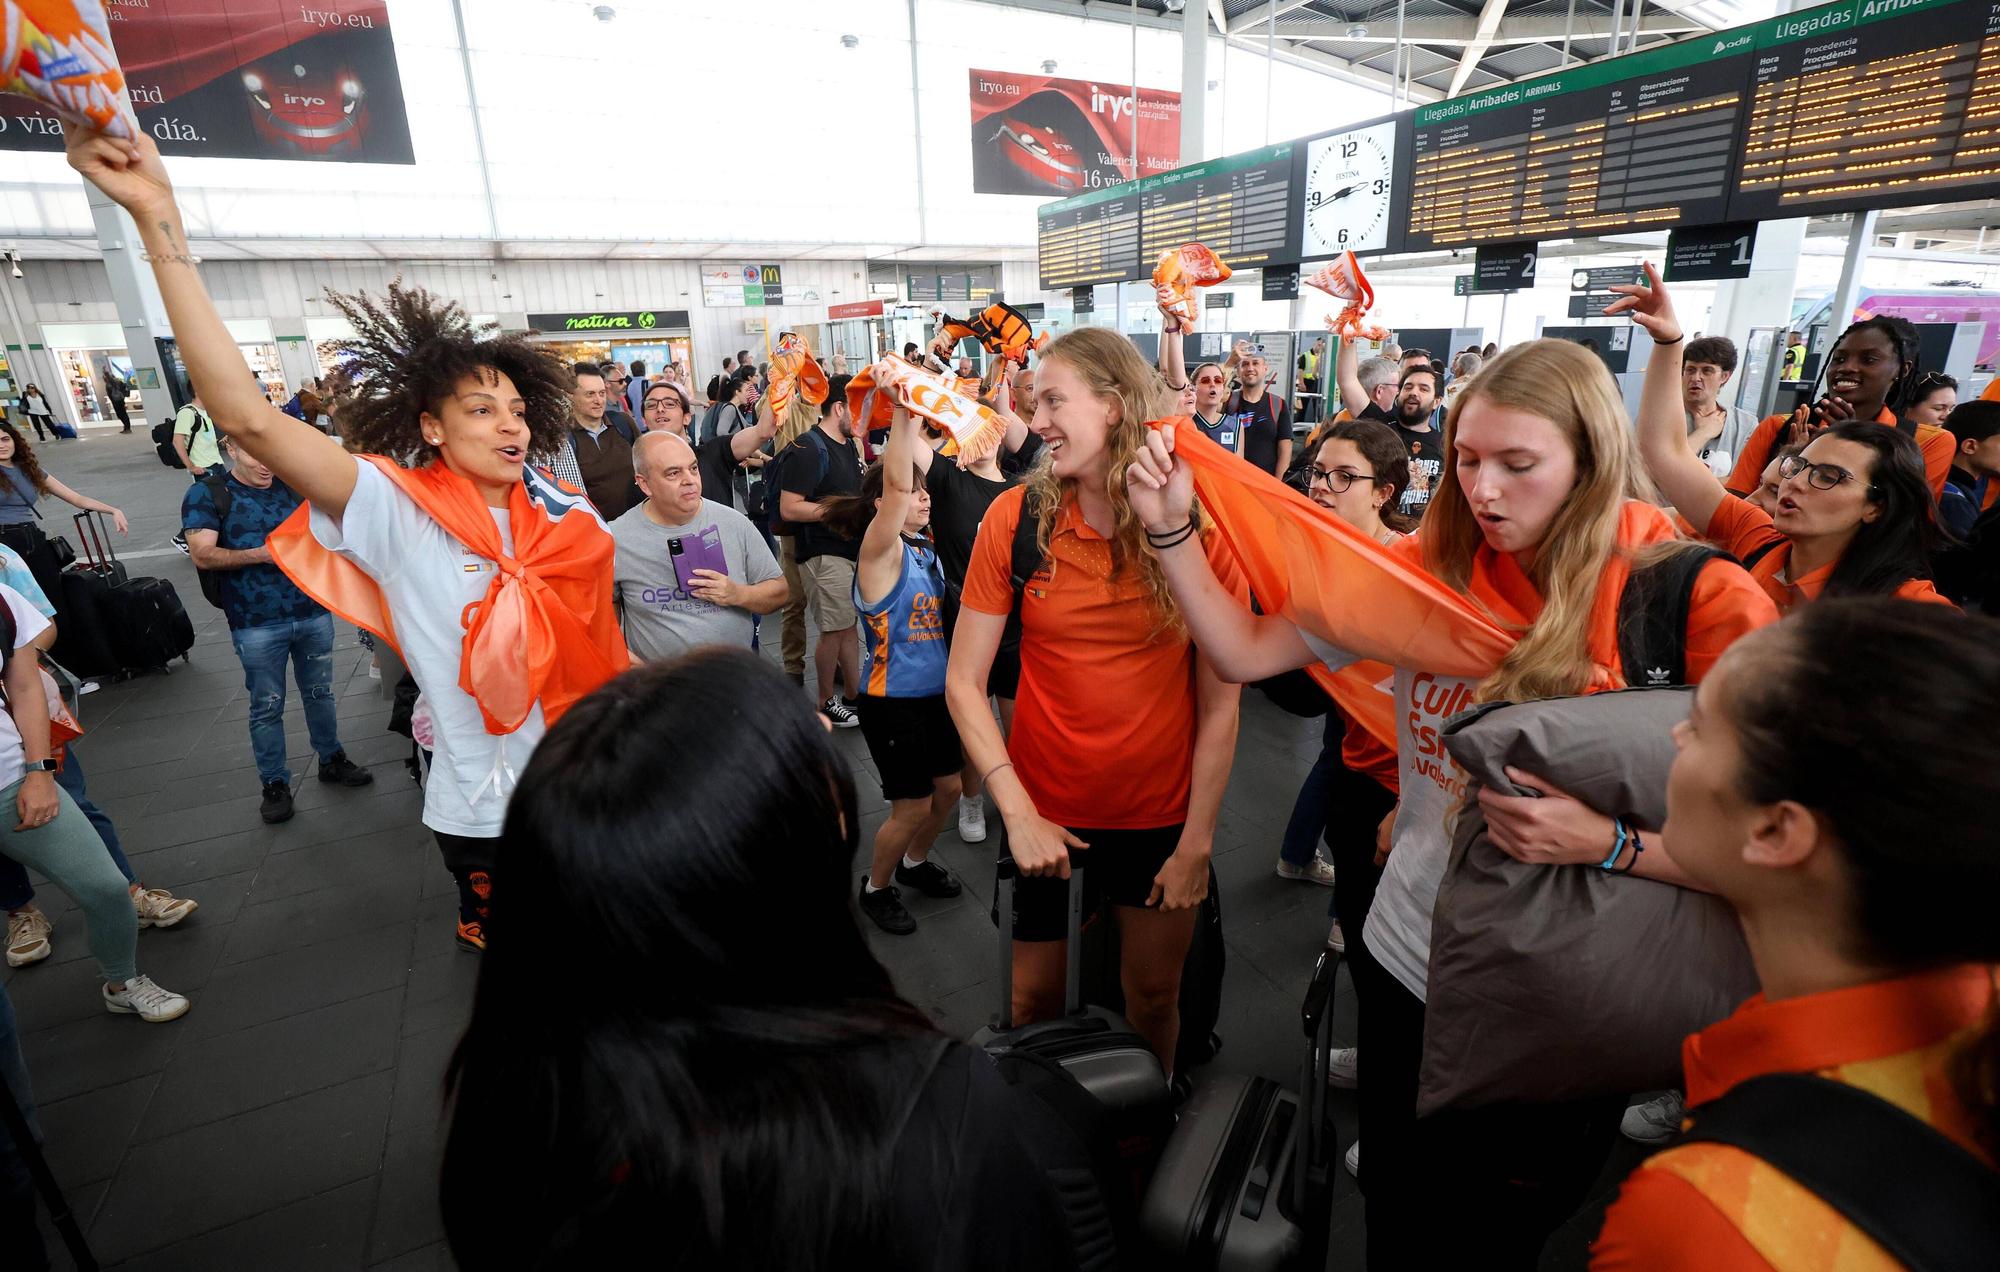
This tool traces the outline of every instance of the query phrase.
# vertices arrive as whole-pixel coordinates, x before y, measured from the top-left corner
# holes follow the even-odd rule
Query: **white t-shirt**
[[[1442,744],[1443,726],[1449,719],[1472,706],[1477,680],[1398,668],[1393,681],[1397,726],[1400,798],[1390,853],[1361,937],[1376,960],[1419,999],[1425,999],[1434,907],[1450,851],[1449,819],[1464,795],[1467,777]],[[1327,644],[1300,628],[1300,634],[1314,654],[1336,670],[1358,660],[1356,655]]]
[[[453,537],[373,465],[357,458],[357,482],[339,522],[314,507],[309,524],[318,543],[355,563],[379,585],[387,601],[404,658],[434,716],[436,731],[433,761],[426,787],[423,823],[434,830],[476,838],[498,837],[513,787],[546,728],[539,702],[515,732],[502,736],[487,734],[477,702],[459,687],[465,630],[460,619],[465,607],[484,597],[497,567]],[[506,553],[514,551],[508,512],[491,508]]]
[[[14,588],[0,584],[0,596],[11,612],[15,627],[15,656],[33,658],[35,654],[26,647],[51,626],[48,620]],[[0,791],[22,780],[25,773],[23,742],[11,711],[0,711]]]

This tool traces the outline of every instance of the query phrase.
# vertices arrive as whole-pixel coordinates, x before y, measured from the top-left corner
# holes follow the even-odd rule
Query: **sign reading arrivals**
[[[623,312],[557,313],[528,314],[527,318],[530,329],[541,332],[642,332],[659,330],[686,329],[689,325],[688,311],[657,310]]]
[[[406,164],[415,163],[386,0],[313,0],[308,4],[280,4],[262,0],[113,0],[103,7],[139,122],[166,155]],[[63,128],[53,111],[11,98],[0,118],[0,150],[63,150]]]

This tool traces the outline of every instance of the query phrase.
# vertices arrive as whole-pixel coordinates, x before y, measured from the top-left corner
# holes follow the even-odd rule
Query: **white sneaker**
[[[1328,1084],[1334,1088],[1352,1090],[1358,1086],[1358,1047],[1338,1048],[1330,1054],[1328,1069]]]
[[[1290,880],[1303,881],[1329,887],[1333,886],[1335,879],[1335,869],[1330,863],[1316,855],[1305,866],[1296,866],[1281,860],[1277,863],[1276,872],[1279,877]]]
[[[1337,953],[1344,954],[1346,944],[1343,930],[1340,921],[1336,918],[1332,922],[1326,941],[1326,946]]]
[[[186,1013],[191,1005],[187,998],[162,989],[144,975],[135,975],[127,981],[125,989],[115,993],[106,985],[102,991],[106,1010],[116,1014],[136,1014],[149,1023],[161,1023],[174,1020]]]
[[[44,960],[53,952],[49,938],[53,923],[37,908],[30,906],[7,916],[6,962],[9,967],[20,967]]]
[[[191,899],[177,898],[165,889],[144,889],[132,894],[140,928],[167,928],[177,924],[198,908],[199,903]]]
[[[986,819],[983,797],[960,798],[958,808],[958,831],[961,841],[968,844],[983,843],[987,837]]]
[[[1628,1107],[1621,1120],[1620,1131],[1627,1138],[1636,1142],[1654,1144],[1666,1142],[1680,1133],[1686,1110],[1682,1092],[1668,1091],[1654,1099]]]
[[[1343,1159],[1346,1169],[1350,1175],[1358,1179],[1360,1157],[1359,1152],[1360,1143],[1357,1139],[1346,1152]]]

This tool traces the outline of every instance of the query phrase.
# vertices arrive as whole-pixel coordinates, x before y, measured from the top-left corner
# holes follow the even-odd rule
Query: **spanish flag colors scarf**
[[[407,470],[380,456],[362,455],[451,536],[498,567],[484,596],[461,613],[464,639],[458,686],[478,703],[487,733],[503,736],[519,728],[539,699],[546,724],[552,725],[568,707],[629,666],[630,658],[614,615],[611,588],[614,543],[599,517],[532,471],[510,492],[508,508],[515,553],[506,554],[492,513],[474,484],[437,462]],[[274,561],[303,591],[330,610],[399,648],[392,615],[379,586],[355,564],[321,546],[310,531],[310,507],[302,506],[268,537]]]

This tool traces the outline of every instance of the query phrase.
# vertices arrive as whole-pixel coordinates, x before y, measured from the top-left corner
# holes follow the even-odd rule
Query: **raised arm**
[[[766,400],[760,399],[757,406],[755,423],[729,435],[731,456],[739,464],[776,435],[778,424]]]
[[[1639,449],[1648,473],[1665,498],[1688,523],[1700,530],[1706,528],[1727,492],[1688,444],[1680,381],[1684,341],[1682,329],[1656,268],[1648,261],[1645,268],[1650,286],[1622,286],[1611,288],[1621,297],[1605,309],[1606,316],[1625,313],[1654,340],[1643,383],[1637,427]]]
[[[1335,365],[1337,381],[1342,404],[1349,413],[1358,418],[1371,400],[1358,379],[1358,340],[1347,336],[1338,336]]]
[[[153,141],[142,133],[133,141],[118,141],[70,124],[65,130],[69,164],[132,215],[154,271],[173,331],[190,376],[219,429],[237,438],[245,450],[314,505],[335,518],[341,516],[356,481],[355,460],[332,438],[265,401],[237,345],[220,318],[198,274],[166,170]]]
[[[129,533],[128,521],[121,510],[107,503],[80,494],[52,476],[46,476],[47,492],[80,509],[98,512],[111,516],[115,527],[122,534]]]
[[[876,604],[894,588],[902,568],[902,528],[915,495],[914,453],[919,447],[916,437],[919,428],[913,416],[900,405],[894,409],[892,425],[882,458],[882,494],[876,512],[862,538],[857,565],[858,592],[865,603]]]
[[[1169,389],[1177,393],[1185,387],[1188,381],[1183,344],[1181,337],[1179,320],[1161,307],[1162,323],[1158,362],[1159,369]]]

